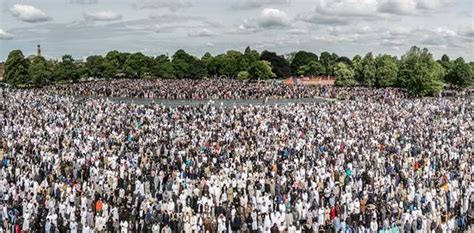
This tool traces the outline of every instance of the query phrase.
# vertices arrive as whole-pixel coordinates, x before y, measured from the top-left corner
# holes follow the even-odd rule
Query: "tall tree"
[[[465,62],[463,58],[462,59],[461,57],[456,59],[453,63],[453,65],[446,77],[445,81],[446,81],[451,84],[463,87],[466,87],[471,86],[474,78],[474,72],[469,64]]]
[[[398,85],[405,87],[412,93],[423,95],[433,95],[442,91],[443,85],[441,78],[443,74],[443,68],[440,64],[433,60],[433,58],[426,48],[423,49],[413,46],[406,54],[402,56],[400,63]]]
[[[441,59],[437,61],[444,69],[444,72],[442,78],[445,82],[449,82],[449,78],[448,75],[451,71],[452,67],[453,69],[453,64],[450,60],[449,56],[445,54],[441,57]]]
[[[200,60],[196,58],[194,58],[191,64],[190,76],[191,76],[190,78],[198,79],[203,78],[208,76],[208,72],[206,68],[204,63]]]
[[[115,50],[108,52],[105,57],[104,64],[104,76],[108,78],[112,78],[116,77],[121,73],[123,72],[123,67],[126,60],[128,56],[128,54],[121,53]]]
[[[213,65],[214,63],[214,57],[208,52],[207,52],[202,56],[201,60],[204,64],[206,68],[209,75],[212,76],[217,75],[217,68]]]
[[[243,54],[241,52],[233,50],[229,50],[224,54],[217,56],[219,70],[218,71],[220,75],[224,75],[230,78],[235,78],[239,71],[247,70],[250,64],[246,64],[250,61],[246,59],[241,59],[243,58]]]
[[[105,70],[104,63],[104,59],[102,56],[96,55],[91,56],[87,57],[85,65],[86,70],[89,77],[99,78],[103,78],[104,76],[104,68]]]
[[[260,57],[260,60],[264,60],[269,61],[272,67],[272,72],[279,78],[287,78],[291,75],[290,72],[290,65],[286,59],[282,56],[277,55],[276,53],[265,50],[266,51],[263,51]]]
[[[62,81],[71,80],[75,82],[79,80],[81,75],[80,69],[75,65],[73,57],[70,55],[63,55],[61,61],[55,66],[54,73],[54,80],[58,81]]]
[[[376,85],[379,87],[387,87],[395,85],[397,77],[398,71],[398,69],[396,57],[393,57],[389,55],[378,55],[375,61],[376,67]]]
[[[255,62],[253,61],[258,61],[260,56],[259,52],[250,48],[248,45],[245,50],[243,56],[244,54],[244,59],[248,60],[251,63]]]
[[[194,79],[197,78],[201,78],[207,75],[207,70],[203,62],[195,57],[190,55],[181,49],[177,51],[172,57],[172,62],[176,78],[190,78]]]
[[[52,68],[45,58],[41,56],[37,56],[35,57],[34,57],[29,66],[29,70],[28,71],[30,79],[29,83],[34,84],[32,85],[38,86],[46,84],[50,82],[51,81],[52,73]]]
[[[352,67],[352,63],[351,59],[347,58],[349,57],[342,56],[340,57],[338,57],[335,61],[336,64],[341,62],[344,63],[349,66]]]
[[[237,76],[237,79],[240,80],[245,80],[249,79],[250,75],[248,71],[240,71]]]
[[[356,82],[354,78],[354,73],[351,67],[350,67],[344,63],[339,63],[335,66],[334,71],[336,78],[335,84],[338,86],[355,86],[356,84]]]
[[[308,65],[310,62],[315,61],[313,62],[318,62],[318,56],[315,54],[310,52],[302,51],[297,51],[291,59],[291,66],[290,64],[291,74],[297,76],[298,75],[298,71],[301,66]]]
[[[354,78],[357,82],[362,83],[363,83],[363,72],[362,57],[359,55],[355,55],[352,60],[352,66],[354,73]]]
[[[13,85],[17,85],[26,83],[28,79],[28,70],[29,62],[24,56],[21,50],[14,50],[9,53],[9,54],[5,63],[5,82],[10,84]]]
[[[298,71],[299,76],[300,75],[309,76],[318,76],[323,74],[324,73],[324,69],[320,63],[316,61],[311,61],[309,64],[301,66],[300,67]]]
[[[324,74],[327,75],[334,75],[335,73],[335,65],[336,65],[335,61],[336,61],[338,57],[335,53],[331,54],[327,52],[322,52],[320,56],[319,60],[324,69]]]
[[[194,58],[183,50],[181,49],[176,51],[174,55],[172,57],[172,62],[175,73],[176,78],[182,79],[183,78],[189,78],[190,68],[193,59]]]
[[[250,73],[251,78],[256,79],[264,79],[275,78],[276,76],[272,71],[272,69],[270,63],[267,61],[255,61],[251,66],[249,70],[249,75]]]
[[[152,63],[152,59],[139,52],[137,53],[131,54],[127,59],[124,64],[124,71],[127,76],[131,78],[144,78],[146,73],[150,72],[150,67]]]
[[[169,59],[166,55],[160,55],[155,58],[151,65],[150,70],[153,76],[160,78],[170,79],[171,78],[175,78],[174,73],[174,69],[173,65]]]
[[[248,71],[250,68],[251,64],[259,60],[260,56],[259,52],[250,48],[251,47],[247,46],[242,56],[238,57],[239,63],[239,70],[242,71]]]
[[[371,52],[370,52],[366,54],[362,61],[362,65],[363,73],[362,71],[363,79],[363,85],[371,87],[372,86],[375,84],[375,80],[376,70],[375,61],[373,56]]]

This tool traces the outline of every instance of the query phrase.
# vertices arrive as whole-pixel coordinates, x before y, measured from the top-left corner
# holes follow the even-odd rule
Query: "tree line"
[[[197,79],[207,77],[225,77],[233,79],[255,79],[286,78],[293,76],[336,76],[336,85],[342,86],[395,87],[406,88],[410,92],[423,95],[428,95],[440,92],[445,84],[463,87],[471,86],[474,74],[474,62],[466,63],[462,57],[452,60],[447,55],[443,55],[441,59],[436,61],[426,48],[422,49],[414,46],[400,58],[385,54],[375,56],[370,52],[364,56],[356,55],[352,59],[329,52],[323,52],[319,55],[306,51],[293,52],[286,57],[266,50],[260,53],[248,47],[243,52],[231,50],[216,56],[206,53],[200,58],[193,56],[182,50],[178,50],[170,58],[166,55],[152,56],[147,56],[141,53],[130,53],[115,51],[108,52],[105,56],[95,55],[87,57],[85,62],[76,62],[71,55],[64,55],[60,61],[47,60],[43,57],[37,56],[32,59],[27,59],[20,50],[14,50],[10,52],[5,63],[5,82],[14,86],[38,86],[61,82],[76,82],[83,78],[97,78],[101,79],[126,78],[134,79],[153,78],[176,79]]]

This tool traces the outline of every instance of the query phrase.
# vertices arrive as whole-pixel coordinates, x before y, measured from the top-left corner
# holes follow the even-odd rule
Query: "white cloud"
[[[172,11],[176,11],[180,9],[187,8],[188,8],[194,5],[189,1],[187,0],[138,0],[132,4],[135,7],[139,9],[156,8],[164,8],[168,9]]]
[[[214,35],[214,33],[208,29],[206,28],[200,28],[202,29],[193,30],[188,33],[188,36],[191,37],[209,37]]]
[[[232,9],[241,10],[248,10],[262,7],[267,6],[272,6],[289,4],[291,2],[288,0],[237,0],[236,2],[235,0],[231,7]]]
[[[474,37],[474,28],[471,24],[471,26],[467,26],[460,29],[459,31],[459,35],[466,37],[471,38],[471,41]]]
[[[429,36],[425,36],[424,39],[421,40],[421,43],[424,45],[432,45],[437,46],[446,44],[445,43],[445,41],[439,38],[437,38]]]
[[[419,9],[428,9],[426,10],[434,9],[438,8],[440,5],[440,1],[438,0],[418,0],[416,3],[416,8]]]
[[[384,0],[379,2],[377,9],[380,12],[399,15],[405,15],[412,14],[415,12],[417,4],[414,0]]]
[[[412,15],[430,12],[438,9],[452,0],[316,0],[315,8],[310,12],[306,12],[298,15],[296,19],[310,23],[325,25],[346,25],[358,22],[359,21],[369,21],[389,19],[390,15]]]
[[[288,32],[291,34],[300,35],[304,34],[308,34],[310,32],[306,29],[304,28],[292,28],[294,29],[290,29]]]
[[[118,13],[110,11],[98,11],[96,12],[85,12],[83,15],[86,20],[93,21],[111,21],[118,20],[122,19],[122,15]]]
[[[214,43],[210,42],[207,42],[206,44],[207,46],[212,48],[215,47]]]
[[[383,39],[381,43],[381,45],[393,47],[399,47],[404,45],[404,43],[400,40]]]
[[[337,36],[341,35],[354,34],[362,35],[369,34],[375,32],[376,32],[376,30],[367,25],[365,26],[359,26],[355,27],[349,26],[332,26],[328,27],[328,30],[329,34]]]
[[[71,3],[86,5],[89,4],[97,4],[98,2],[98,0],[70,0]]]
[[[418,36],[418,30],[407,27],[395,27],[381,34],[381,38],[386,39],[391,41],[404,40],[411,37],[415,37]]]
[[[49,4],[45,1],[31,0],[16,1],[0,0],[0,6],[8,15],[15,4],[32,5],[40,9],[49,16],[54,17],[54,23],[29,24],[12,16],[0,17],[0,24],[4,23],[0,37],[14,39],[0,41],[0,60],[5,58],[9,51],[18,48],[25,48],[25,54],[34,53],[34,46],[24,46],[32,41],[40,41],[48,51],[48,55],[60,57],[64,52],[64,48],[69,48],[69,53],[78,58],[87,55],[91,49],[95,54],[104,54],[109,50],[121,48],[125,51],[144,51],[151,48],[148,53],[153,55],[166,52],[172,53],[180,47],[194,54],[201,54],[207,50],[218,52],[233,48],[241,48],[263,42],[276,52],[283,53],[300,50],[317,51],[326,50],[350,57],[357,53],[364,54],[369,51],[399,55],[393,48],[399,47],[401,52],[413,45],[436,44],[447,45],[448,49],[444,50],[434,47],[433,54],[438,55],[446,52],[451,56],[462,56],[469,60],[474,60],[472,49],[474,41],[474,31],[472,25],[471,0],[390,0],[400,5],[391,10],[379,10],[388,0],[204,0],[143,0],[121,1],[87,0],[66,0],[61,4]],[[122,20],[112,21],[86,21],[82,13],[97,11],[112,11],[122,14]],[[263,15],[263,9],[275,9],[286,14],[285,20],[278,21],[279,14],[271,15]],[[207,42],[216,45],[212,49]],[[278,26],[272,26],[275,21]],[[92,4],[98,1],[98,5]],[[79,8],[79,19],[77,14]]]
[[[290,21],[287,14],[283,11],[278,9],[270,8],[266,8],[261,11],[261,13],[259,18],[257,21],[258,25],[263,28],[280,27],[288,26]]]
[[[354,30],[358,33],[362,34],[371,33],[375,31],[374,29],[369,26],[361,26],[363,27],[358,27]]]
[[[376,0],[346,0],[334,1],[320,0],[316,6],[315,11],[327,15],[331,14],[341,16],[358,16],[363,17],[370,16],[374,14],[376,8],[377,2]]]
[[[378,11],[380,12],[398,15],[408,15],[422,13],[437,10],[446,5],[452,2],[454,0],[379,0],[378,5]]]
[[[259,31],[258,25],[253,21],[246,19],[245,19],[243,23],[240,26],[239,24],[238,31],[240,33],[245,33],[243,34],[249,33],[253,33]]]
[[[2,29],[0,29],[0,40],[5,40],[12,39],[13,37],[13,35],[7,32]]]
[[[172,13],[174,14],[153,14],[149,15],[149,18],[157,21],[161,23],[164,22],[177,22],[177,21],[181,22],[186,21],[190,21],[195,20],[195,21],[204,19],[203,18],[203,17],[194,16],[190,15],[183,15]]]
[[[437,34],[442,36],[443,37],[452,37],[457,36],[457,33],[456,32],[445,27],[438,27],[435,31]]]
[[[265,28],[282,28],[286,27],[290,25],[290,20],[286,12],[278,9],[272,8],[264,8],[260,13],[260,14],[257,18],[245,19],[243,23],[238,27],[237,33],[242,33],[244,34],[257,32]]]
[[[298,15],[296,19],[315,24],[332,25],[346,25],[361,19],[368,20],[372,20],[381,17],[376,14],[377,2],[376,0],[342,0],[338,1],[318,0],[316,6],[311,12]]]
[[[51,20],[51,19],[46,13],[41,10],[30,5],[15,4],[10,10],[12,14],[12,15],[16,17],[22,21],[30,23],[42,22]]]

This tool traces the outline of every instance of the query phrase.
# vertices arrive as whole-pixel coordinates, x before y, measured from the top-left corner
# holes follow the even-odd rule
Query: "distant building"
[[[41,48],[39,44],[37,46],[37,51],[36,55],[30,55],[26,58],[31,61],[32,60],[36,57],[39,56],[37,57],[41,56]]]
[[[5,74],[4,67],[4,63],[2,62],[0,62],[0,81],[3,81],[4,77],[4,72]]]

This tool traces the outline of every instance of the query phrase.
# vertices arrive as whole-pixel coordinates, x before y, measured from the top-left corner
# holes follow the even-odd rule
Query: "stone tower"
[[[37,56],[41,56],[41,48],[39,44],[37,46]]]

